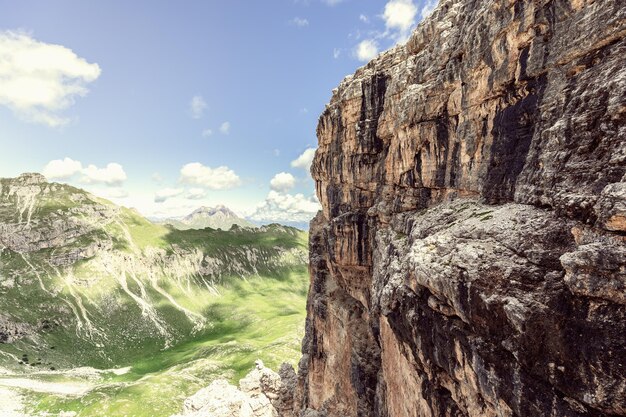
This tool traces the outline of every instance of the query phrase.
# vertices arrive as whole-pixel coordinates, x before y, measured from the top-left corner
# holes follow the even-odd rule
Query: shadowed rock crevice
[[[507,94],[507,100],[513,100],[512,104],[496,112],[491,133],[494,138],[491,150],[491,155],[483,194],[487,202],[494,204],[504,203],[512,200],[515,193],[515,185],[518,177],[524,167],[540,114],[539,109],[546,84],[545,76],[524,86],[521,92],[515,90],[515,86],[511,85]],[[521,93],[525,95],[520,100],[517,96]]]

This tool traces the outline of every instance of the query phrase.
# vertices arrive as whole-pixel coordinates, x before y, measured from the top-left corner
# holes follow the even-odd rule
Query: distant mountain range
[[[200,207],[188,215],[181,218],[170,218],[163,220],[158,220],[154,223],[161,224],[168,224],[179,230],[187,230],[194,229],[198,230],[208,228],[219,229],[227,231],[234,225],[242,227],[257,227],[256,225],[238,216],[231,210],[223,205],[219,205],[215,207]]]

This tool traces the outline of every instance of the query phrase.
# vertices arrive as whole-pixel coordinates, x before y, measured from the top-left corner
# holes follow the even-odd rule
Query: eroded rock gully
[[[420,25],[407,43],[384,53],[341,83],[318,122],[319,148],[311,169],[323,210],[311,224],[311,282],[306,333],[296,395],[296,409],[304,416],[626,416],[626,3],[622,0],[442,0],[432,16]]]

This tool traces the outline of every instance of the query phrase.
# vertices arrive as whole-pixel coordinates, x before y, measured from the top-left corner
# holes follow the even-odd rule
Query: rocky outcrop
[[[24,337],[31,335],[35,329],[31,325],[23,323],[16,323],[11,320],[3,314],[0,314],[0,344],[5,343],[11,343]]]
[[[204,388],[185,401],[182,414],[174,417],[268,417],[289,416],[292,406],[291,397],[296,378],[293,368],[289,365],[283,365],[279,374],[264,366],[263,361],[257,360],[255,369],[239,382],[239,389],[226,380],[220,379],[213,381],[208,387]]]
[[[306,416],[581,416],[626,415],[626,6],[619,0],[487,0],[442,0],[432,16],[420,25],[407,43],[384,53],[341,83],[320,119],[318,129],[319,147],[311,169],[323,210],[310,225],[310,284],[306,331],[294,409]]]
[[[0,249],[6,249],[20,253],[32,253],[43,249],[56,248],[77,242],[84,236],[101,229],[113,222],[119,213],[118,209],[108,204],[100,203],[96,198],[81,190],[65,185],[50,183],[40,174],[27,173],[13,179],[5,178],[0,179]],[[78,249],[72,253],[58,259],[57,265],[68,264],[80,259],[84,259],[93,255],[94,247],[88,248],[81,244]]]

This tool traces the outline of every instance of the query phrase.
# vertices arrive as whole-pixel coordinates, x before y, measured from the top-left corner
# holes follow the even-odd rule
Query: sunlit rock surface
[[[311,169],[323,209],[310,226],[310,285],[307,326],[294,409],[306,416],[626,416],[626,4],[621,0],[572,0],[506,1],[442,0],[432,16],[421,24],[406,44],[387,51],[338,85],[318,124],[319,147]]]
[[[257,361],[255,369],[239,382],[239,388],[222,379],[215,380],[208,387],[204,388],[185,401],[182,414],[172,417],[273,417],[290,415],[291,403],[291,395],[296,378],[293,368],[284,364],[279,374],[264,366],[263,361]]]

